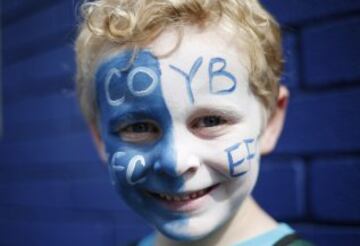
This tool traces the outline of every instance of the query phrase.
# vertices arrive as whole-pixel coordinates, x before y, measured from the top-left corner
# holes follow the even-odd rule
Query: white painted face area
[[[176,172],[172,175],[183,178],[183,185],[180,192],[172,194],[162,194],[163,198],[158,201],[164,207],[171,212],[183,215],[183,219],[163,221],[157,225],[160,231],[175,239],[194,240],[205,237],[220,227],[232,217],[252,190],[257,179],[259,164],[259,151],[258,140],[261,130],[263,117],[261,105],[249,88],[248,55],[228,34],[218,28],[210,29],[200,32],[194,29],[186,28],[179,47],[168,56],[164,57],[159,56],[161,75],[161,87],[164,99],[172,119],[173,135],[173,148],[176,155]],[[167,31],[148,47],[155,56],[160,55],[173,48],[177,35]]]

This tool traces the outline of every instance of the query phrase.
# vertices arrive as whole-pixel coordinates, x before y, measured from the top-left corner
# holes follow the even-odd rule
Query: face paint
[[[229,39],[223,39],[224,34],[219,34],[220,30],[209,30],[200,33],[193,31],[186,32],[178,49],[168,56],[158,59],[155,55],[165,47],[172,47],[171,39],[166,35],[162,35],[146,49],[139,52],[129,68],[132,53],[125,51],[102,63],[96,74],[97,101],[99,106],[101,134],[109,157],[109,170],[115,186],[126,202],[160,231],[169,237],[180,240],[193,240],[207,236],[231,218],[251,191],[256,180],[259,160],[258,141],[261,125],[261,106],[249,89],[247,65],[248,61],[247,53],[236,45]],[[203,40],[213,40],[204,45]]]
[[[182,177],[173,177],[176,166],[176,156],[173,150],[173,138],[171,118],[163,97],[159,81],[161,76],[158,60],[150,52],[142,51],[137,56],[131,67],[126,70],[131,58],[131,52],[124,52],[100,66],[96,75],[97,99],[101,114],[100,118],[101,134],[106,146],[106,150],[109,156],[109,168],[113,183],[125,200],[141,214],[153,222],[163,224],[175,217],[181,222],[182,215],[174,215],[155,203],[148,191],[161,191],[165,193],[179,192],[183,184]],[[128,130],[129,135],[154,134],[147,131],[148,124],[158,129],[151,129],[158,132],[154,138],[146,139],[129,139],[123,138]],[[152,213],[162,215],[155,218]]]

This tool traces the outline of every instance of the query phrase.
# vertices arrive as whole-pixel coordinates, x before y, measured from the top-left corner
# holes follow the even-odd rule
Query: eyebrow
[[[241,119],[244,117],[245,113],[241,110],[238,108],[235,109],[235,107],[228,105],[210,105],[206,106],[200,106],[196,109],[192,111],[191,115],[198,114],[219,114],[225,116],[232,117],[237,119]]]
[[[129,122],[137,120],[141,118],[152,118],[151,115],[152,115],[150,110],[142,109],[136,109],[134,110],[130,110],[123,112],[119,113],[115,113],[109,118],[108,123],[111,127],[111,128],[116,127],[122,122]]]
[[[119,112],[115,112],[110,116],[108,120],[108,124],[111,126],[117,126],[122,122],[128,122],[135,121],[141,119],[153,119],[164,109],[160,106],[153,105],[150,107],[132,107],[126,110],[122,110]]]

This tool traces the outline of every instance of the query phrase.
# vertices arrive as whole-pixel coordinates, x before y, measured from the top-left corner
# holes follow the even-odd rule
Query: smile
[[[181,194],[161,193],[154,192],[150,191],[147,191],[147,193],[157,200],[159,200],[170,203],[187,203],[198,199],[208,194],[219,186],[219,184],[216,184],[200,190],[189,192],[181,193]]]

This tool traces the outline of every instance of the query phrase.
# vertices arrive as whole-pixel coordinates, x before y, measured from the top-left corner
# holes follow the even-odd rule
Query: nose
[[[174,147],[167,151],[163,150],[164,151],[158,161],[155,163],[154,168],[156,171],[164,173],[172,177],[180,177],[189,176],[195,173],[200,166],[201,160],[196,154],[194,149],[191,149],[191,145],[190,145],[185,142],[179,141]]]
[[[176,171],[176,175],[180,176],[184,176],[193,174],[196,172],[200,165],[200,160],[198,156],[191,151],[188,150],[188,147],[183,146],[182,148],[178,148],[177,155],[177,164],[175,169]]]

